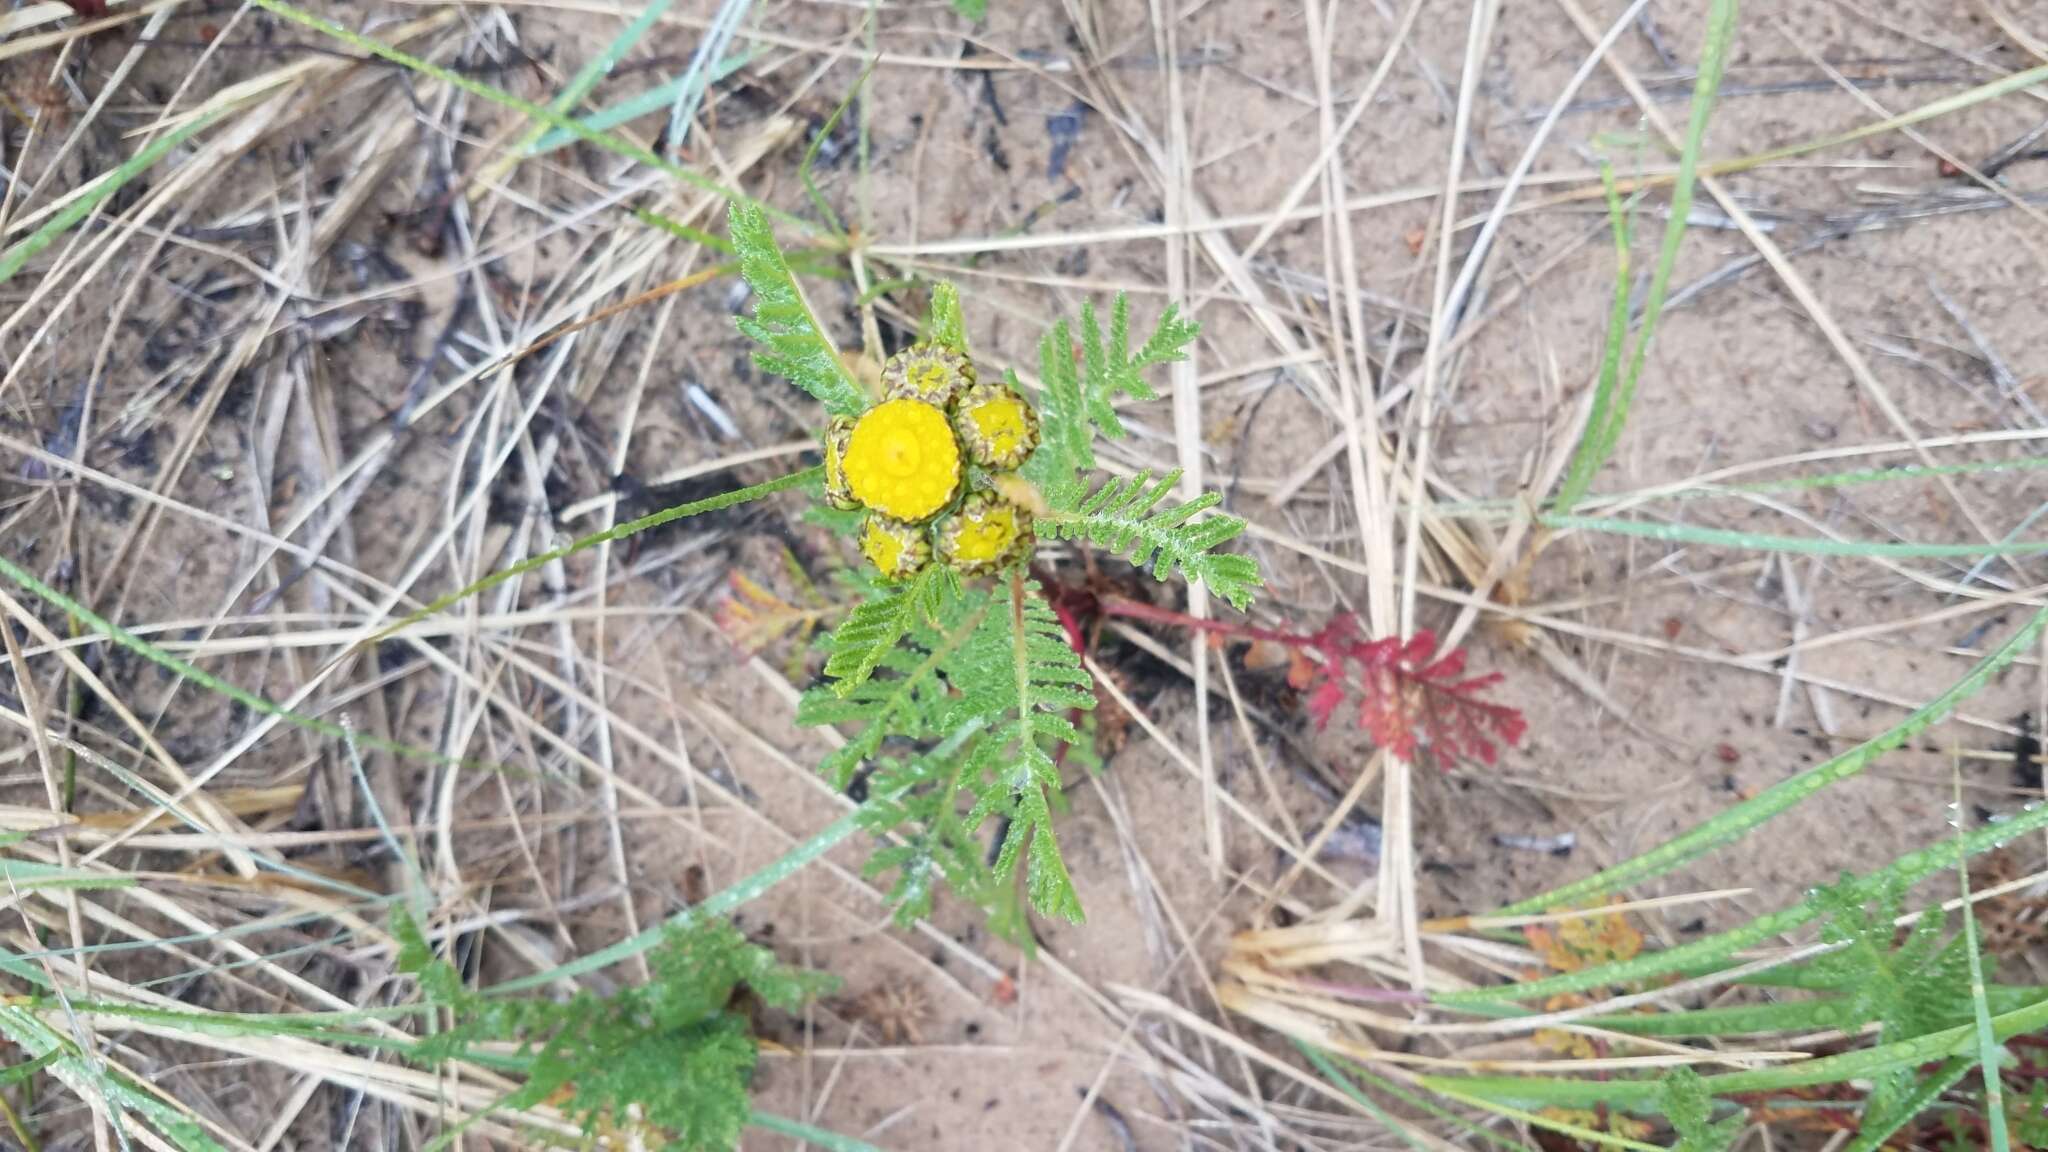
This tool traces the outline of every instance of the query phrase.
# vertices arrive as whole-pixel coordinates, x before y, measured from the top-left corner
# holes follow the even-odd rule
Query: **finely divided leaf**
[[[1068,714],[1093,709],[1092,680],[1034,581],[1020,580],[997,594],[996,602],[972,644],[963,647],[955,685],[963,691],[959,709],[1001,724],[979,745],[968,765],[969,786],[978,798],[966,821],[971,828],[994,816],[1007,817],[1009,824],[994,869],[998,880],[1012,876],[1028,852],[1026,883],[1033,907],[1041,913],[1079,922],[1082,912],[1051,827],[1051,805],[1060,793],[1060,776],[1051,751],[1080,737]]]
[[[1179,481],[1181,473],[1174,469],[1152,484],[1149,472],[1126,479],[1112,479],[1070,511],[1057,509],[1040,516],[1037,525],[1054,538],[1087,540],[1143,568],[1149,565],[1155,579],[1169,580],[1178,572],[1198,582],[1242,612],[1248,607],[1261,581],[1255,562],[1246,556],[1212,551],[1243,532],[1245,522],[1221,513],[1198,520],[1192,518],[1220,503],[1220,496],[1208,492],[1189,502],[1152,511]]]
[[[764,213],[755,205],[735,199],[729,210],[729,225],[742,274],[754,293],[754,316],[735,318],[740,330],[759,345],[753,359],[762,370],[789,379],[821,402],[831,415],[857,415],[866,405],[866,396],[819,325],[772,234]]]
[[[1187,346],[1199,332],[1199,325],[1178,316],[1176,306],[1169,304],[1154,331],[1134,358],[1128,354],[1129,318],[1128,299],[1120,292],[1113,303],[1108,345],[1105,349],[1091,304],[1084,303],[1081,315],[1084,359],[1087,367],[1086,393],[1090,414],[1105,435],[1120,439],[1125,433],[1112,405],[1120,395],[1139,400],[1153,400],[1158,396],[1141,375],[1146,368],[1185,359]]]
[[[1024,468],[1024,474],[1055,500],[1079,492],[1082,474],[1095,468],[1092,443],[1097,433],[1119,439],[1125,434],[1113,404],[1121,395],[1143,400],[1157,396],[1143,378],[1144,369],[1186,358],[1186,348],[1200,330],[1198,324],[1180,317],[1171,305],[1135,357],[1129,353],[1129,309],[1127,299],[1119,293],[1112,307],[1109,338],[1105,344],[1092,304],[1084,304],[1081,315],[1081,343],[1078,360],[1068,324],[1057,322],[1041,341],[1039,351],[1042,392],[1039,402],[1044,430],[1040,447]]]
[[[496,997],[467,988],[455,968],[433,957],[417,929],[400,918],[401,967],[419,978],[423,1000],[451,1016],[454,1027],[414,1046],[410,1056],[427,1065],[464,1055],[482,1042],[531,1055],[524,1083],[496,1104],[509,1111],[549,1102],[591,1135],[629,1134],[633,1142],[697,1152],[722,1152],[733,1147],[752,1114],[748,1093],[758,1051],[745,1011],[732,1008],[734,991],[744,986],[770,1004],[789,1008],[830,988],[830,977],[783,967],[767,950],[751,944],[725,921],[712,919],[670,928],[649,955],[650,981],[601,998],[586,991],[564,1002],[545,997]]]
[[[989,609],[990,597],[985,591],[964,589],[954,582],[942,578],[913,585],[904,599],[905,622],[901,639],[879,647],[870,674],[850,683],[843,681],[807,691],[799,701],[796,721],[803,726],[856,723],[864,726],[852,739],[826,757],[819,770],[841,788],[848,786],[860,764],[875,754],[890,736],[919,740],[955,730],[936,723],[941,712],[951,707],[947,679],[942,674],[956,650],[971,639]]]
[[[1679,1067],[1663,1077],[1663,1107],[1680,1139],[1672,1152],[1726,1152],[1744,1127],[1745,1114],[1740,1111],[1718,1122],[1712,1120],[1712,1100],[1703,1079],[1689,1067]]]
[[[914,598],[909,588],[899,588],[858,604],[847,618],[832,634],[824,674],[835,681],[830,688],[841,698],[848,696],[869,678],[876,666],[899,642],[911,623],[914,609]]]

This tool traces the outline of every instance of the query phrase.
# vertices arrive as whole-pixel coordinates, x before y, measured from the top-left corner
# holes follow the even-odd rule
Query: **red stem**
[[[1174,610],[1115,596],[1098,597],[1098,608],[1102,615],[1144,620],[1186,628],[1195,631],[1239,639],[1267,641],[1295,649],[1321,649],[1315,636],[1280,631],[1232,621],[1197,617]]]

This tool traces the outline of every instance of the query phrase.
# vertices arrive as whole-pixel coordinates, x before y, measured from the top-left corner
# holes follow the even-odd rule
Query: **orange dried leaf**
[[[801,607],[788,601],[742,572],[735,570],[728,578],[730,594],[716,609],[715,620],[720,628],[734,644],[751,655],[793,634],[800,641],[808,637],[823,615],[820,609]]]
[[[1526,940],[1551,969],[1562,972],[1572,972],[1627,960],[1639,954],[1643,945],[1642,935],[1619,913],[1608,912],[1568,917],[1554,922],[1526,926],[1524,930]]]

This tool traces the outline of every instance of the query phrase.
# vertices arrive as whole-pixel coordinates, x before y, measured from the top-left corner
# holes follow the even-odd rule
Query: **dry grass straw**
[[[291,742],[270,718],[240,718],[217,746],[179,757],[156,733],[197,695],[133,703],[84,657],[91,638],[59,634],[18,599],[0,599],[18,696],[0,716],[26,745],[15,759],[51,800],[0,811],[22,858],[143,886],[23,894],[8,947],[41,954],[29,927],[151,951],[172,977],[231,962],[233,998],[272,1010],[363,1012],[373,992],[340,997],[296,967],[300,954],[339,949],[351,965],[389,963],[380,907],[291,862],[310,837],[284,826],[300,810],[332,829],[361,801],[385,822],[339,835],[383,848],[373,889],[424,899],[435,935],[477,931],[495,961],[544,971],[576,945],[562,909],[497,908],[496,877],[556,889],[533,845],[572,827],[601,840],[603,877],[581,879],[622,935],[638,924],[628,838],[643,824],[703,846],[755,837],[787,845],[809,828],[748,801],[756,785],[714,769],[733,749],[815,803],[844,807],[767,728],[634,659],[708,628],[683,605],[627,603],[616,587],[646,567],[556,565],[401,637],[384,660],[332,659],[433,593],[546,550],[557,533],[619,514],[610,492],[552,507],[546,480],[566,467],[618,476],[644,441],[666,335],[713,256],[656,230],[611,225],[628,196],[684,223],[702,222],[714,200],[619,171],[579,171],[557,156],[449,165],[478,102],[445,86],[334,55],[311,55],[216,89],[196,64],[129,147],[216,115],[133,204],[105,205],[40,258],[40,278],[0,324],[11,357],[0,400],[20,406],[49,350],[110,298],[88,380],[122,375],[115,331],[139,308],[143,277],[115,278],[175,254],[239,285],[188,375],[198,406],[180,413],[173,388],[135,389],[123,410],[88,390],[74,448],[0,431],[0,450],[59,479],[6,508],[0,531],[70,558],[91,601],[188,658],[275,678],[287,707],[351,713],[373,735],[400,738],[431,704],[435,747],[529,765],[534,780],[438,769],[421,797],[378,752],[353,769],[332,749]],[[859,38],[745,27],[761,76],[795,77],[786,104],[830,96],[855,61],[949,83],[1021,74],[1100,111],[1105,144],[1166,206],[1160,223],[1097,222],[1002,236],[863,237],[868,264],[986,278],[994,309],[1040,320],[1022,300],[1139,284],[1136,275],[962,268],[964,258],[1087,247],[1162,269],[1166,294],[1239,321],[1264,347],[1208,347],[1174,376],[1170,433],[1132,445],[1117,471],[1176,463],[1192,487],[1212,468],[1206,395],[1284,370],[1325,421],[1326,439],[1252,491],[1257,547],[1356,593],[1375,635],[1412,631],[1431,604],[1454,608],[1453,642],[1484,621],[1509,621],[1571,681],[1598,695],[1605,681],[1559,643],[1581,641],[1898,707],[1912,696],[1781,661],[2044,601],[2033,578],[1995,589],[1902,561],[1871,559],[1871,571],[1959,599],[1731,653],[1589,622],[1597,596],[1508,604],[1494,594],[1532,547],[1527,518],[1496,535],[1441,472],[1440,428],[1467,395],[1465,349],[1527,302],[1531,282],[1504,278],[1489,241],[1507,221],[1598,197],[1597,171],[1533,168],[1537,144],[1509,176],[1466,170],[1496,4],[1459,8],[1460,75],[1450,82],[1443,179],[1419,188],[1360,188],[1348,146],[1370,127],[1385,85],[1430,70],[1415,41],[1426,5],[1310,0],[1302,10],[1314,147],[1278,202],[1256,213],[1219,212],[1202,188],[1201,79],[1183,73],[1190,36],[1174,6],[1153,3],[1128,43],[1104,39],[1116,19],[1089,0],[1066,2],[1081,47],[1056,64],[1017,58],[987,37],[964,59],[915,22],[870,53]],[[1085,1006],[1104,1057],[1059,1146],[1073,1147],[1114,1072],[1138,1074],[1186,1107],[1171,1129],[1340,1147],[1311,1121],[1364,1114],[1354,1098],[1271,1050],[1231,1014],[1411,1081],[1410,1067],[1557,1070],[1555,1059],[1467,1055],[1528,1028],[1491,1023],[1469,1038],[1430,1018],[1303,993],[1286,974],[1336,968],[1379,987],[1450,991],[1527,959],[1484,933],[1533,918],[1430,923],[1418,911],[1413,766],[1380,756],[1351,772],[1341,804],[1317,821],[1296,822],[1262,760],[1258,801],[1223,785],[1220,730],[1256,749],[1252,713],[1229,669],[1200,643],[1163,649],[1192,681],[1197,720],[1188,740],[1099,678],[1198,795],[1210,875],[1308,919],[1241,934],[1218,982],[1202,966],[1205,942],[1231,930],[1221,899],[1199,918],[1169,889],[1109,779],[1096,785],[1159,977],[1150,989],[1106,983],[1051,953],[1022,982],[1019,1015],[1055,992]],[[395,1133],[485,1108],[505,1082],[480,1066],[440,1078],[309,1039],[204,1034],[82,1010],[77,1024],[131,1036],[105,1059],[147,1081],[141,1036],[284,1070],[292,1086],[256,1127],[208,1110],[202,1123],[230,1148],[278,1147],[322,1084],[391,1106]],[[1761,471],[2034,442],[2038,428],[1937,437],[1915,427],[1842,322],[1721,179],[1751,165],[1738,158],[1702,181],[1890,426],[1892,439],[1710,469],[1587,507],[1612,517]],[[422,372],[399,419],[343,430],[348,369],[289,351],[304,325],[357,325],[384,301],[446,299]],[[466,207],[447,216],[445,258],[362,288],[333,273],[383,188],[459,184]],[[230,513],[195,495],[220,407],[253,375],[256,441],[236,468],[302,477],[296,500]],[[1434,223],[1396,316],[1409,358],[1387,351],[1359,237],[1404,205],[1434,203]],[[0,16],[0,57],[69,52],[100,29],[165,26],[177,6],[120,4],[96,22],[47,2]],[[914,943],[884,935],[889,956],[970,1006],[1005,972],[1003,961],[926,924]],[[466,45],[508,49],[498,8],[436,2],[373,34],[446,64]],[[313,129],[333,107],[357,109],[322,148],[349,166],[329,190],[275,168],[261,186],[221,180],[266,143]],[[717,95],[693,138],[707,174],[753,187],[800,137],[793,117],[737,138],[716,128]],[[378,495],[406,477],[417,430],[438,419],[466,466],[432,476],[429,514],[408,526],[378,521]],[[1360,885],[1318,854],[1375,784],[1388,835],[1376,877]],[[155,557],[198,538],[215,542],[229,571],[205,612],[165,596]],[[170,432],[168,448],[142,481],[86,462],[115,421]],[[1320,253],[1326,298],[1303,304],[1256,260],[1304,224]],[[177,1002],[76,959],[45,958],[51,981],[71,997],[160,1006]],[[1585,1064],[1583,1070],[1788,1061],[1796,1052],[1763,1046],[1718,1052],[1679,1048]],[[653,473],[657,488],[793,455],[805,441],[727,448]],[[1656,103],[1573,0],[1557,2],[1651,124],[1668,135]],[[88,191],[8,190],[4,235],[27,236]],[[147,55],[134,44],[55,149],[78,152]],[[1539,497],[1560,476],[1578,425],[1569,419],[1539,432],[1523,482]],[[69,756],[117,808],[74,820],[55,797]],[[830,930],[864,931],[881,905],[864,881],[832,862],[823,874],[855,901]],[[82,549],[90,493],[126,498],[110,551]],[[1276,883],[1232,873],[1227,847],[1252,841],[1285,862]],[[547,414],[621,396],[595,445]],[[601,0],[538,0],[521,8],[560,20],[624,14]],[[1940,474],[1941,492],[1980,538],[1999,539],[1987,510]],[[1384,36],[1362,78],[1339,64],[1361,23]],[[542,1107],[475,1129],[504,1139],[561,1119]],[[629,760],[688,782],[682,805],[636,782]],[[695,545],[663,558],[699,589],[717,579]],[[189,883],[159,883],[135,851],[186,859]],[[214,1082],[182,1069],[162,1084],[167,1097],[205,1099]],[[109,731],[64,718],[71,691],[103,705]],[[577,781],[581,807],[553,811],[539,780]],[[1163,64],[1142,86],[1117,65],[1137,46]],[[1334,539],[1294,517],[1313,495],[1334,513]],[[264,232],[264,245],[192,236],[210,226]],[[1372,1034],[1416,1036],[1435,1048],[1405,1055],[1372,1041]],[[505,491],[527,510],[509,530],[489,513]],[[469,289],[489,269],[508,269],[502,293]],[[470,859],[465,844],[504,843],[505,859]],[[1670,181],[1673,169],[1651,165],[1624,188]],[[1540,267],[1560,268],[1599,232],[1589,232]],[[834,1098],[831,1073],[806,1101],[815,1113]],[[657,28],[702,30],[696,16],[668,13]],[[1957,722],[2009,734],[1999,718],[1961,714]],[[88,1091],[102,1142],[111,1105]],[[1405,1133],[1427,1148],[1450,1145],[1417,1125]],[[555,715],[535,716],[532,693],[560,702]],[[805,1048],[805,1065],[855,1051]]]

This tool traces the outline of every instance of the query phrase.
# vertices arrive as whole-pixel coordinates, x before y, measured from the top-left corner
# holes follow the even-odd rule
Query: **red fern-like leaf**
[[[1373,640],[1363,639],[1355,616],[1344,613],[1307,638],[1293,680],[1308,692],[1306,708],[1319,727],[1326,726],[1341,704],[1356,693],[1359,723],[1376,744],[1407,761],[1426,753],[1442,768],[1459,759],[1475,759],[1491,766],[1497,761],[1500,744],[1513,745],[1526,733],[1527,722],[1519,710],[1482,699],[1479,694],[1501,682],[1501,673],[1465,676],[1465,653],[1457,650],[1433,659],[1438,643],[1433,633],[1424,629],[1405,640],[1395,637]]]
[[[1262,627],[1241,621],[1203,618],[1113,594],[1105,595],[1085,589],[1067,589],[1055,594],[1055,606],[1075,636],[1080,618],[1095,615],[1122,617],[1179,627],[1207,635],[1220,643],[1241,642],[1288,654],[1288,684],[1303,695],[1304,708],[1319,728],[1326,727],[1339,710],[1355,699],[1359,725],[1377,745],[1409,762],[1427,756],[1442,769],[1461,759],[1496,764],[1502,746],[1518,744],[1528,729],[1520,710],[1484,699],[1481,695],[1504,680],[1499,672],[1467,676],[1462,650],[1437,655],[1438,641],[1433,632],[1424,629],[1408,638],[1366,639],[1354,614],[1339,614],[1312,633]]]

